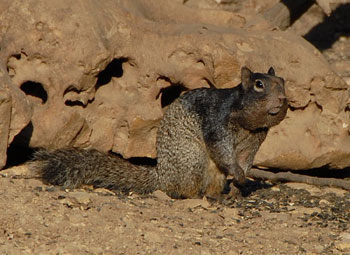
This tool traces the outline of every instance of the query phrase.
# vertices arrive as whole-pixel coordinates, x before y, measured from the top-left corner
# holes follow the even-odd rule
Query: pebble
[[[226,219],[238,219],[242,217],[240,216],[239,215],[239,210],[236,208],[229,208],[225,207],[221,213],[219,213],[220,216]]]
[[[1,175],[4,177],[13,177],[20,176],[30,178],[39,177],[39,174],[35,172],[30,170],[28,165],[22,165],[18,166],[15,166],[2,171],[1,170]]]
[[[321,199],[319,202],[320,205],[324,207],[325,206],[329,206],[331,204],[328,200],[324,199]]]
[[[284,184],[290,188],[298,190],[301,189],[308,191],[311,195],[316,196],[318,196],[322,194],[323,193],[321,189],[315,186],[309,184],[303,183],[294,183],[292,182]]]
[[[77,192],[70,192],[68,196],[76,202],[83,205],[88,205],[91,201],[91,193],[84,192],[80,192],[81,191]]]
[[[203,199],[191,199],[177,200],[175,204],[181,207],[192,209],[198,207],[206,208],[206,209],[210,207],[210,205],[205,196]]]
[[[278,187],[274,186],[270,189],[273,191],[279,192],[280,190],[280,188]]]
[[[339,237],[340,237],[340,240],[335,242],[335,247],[339,250],[344,252],[345,251],[350,251],[350,233],[344,233],[346,232],[342,233],[341,233]]]
[[[93,190],[94,192],[99,194],[106,195],[113,195],[114,197],[115,193],[113,191],[103,188],[97,188]]]
[[[154,243],[161,243],[162,239],[162,238],[158,233],[153,231],[149,231],[144,234],[144,239],[149,242]]]
[[[326,193],[333,193],[337,196],[344,197],[347,192],[347,191],[342,189],[330,187],[326,187],[323,191]]]
[[[152,195],[158,199],[162,201],[170,201],[171,199],[166,193],[160,190],[155,190],[157,191],[154,191]]]
[[[295,207],[295,210],[293,211],[291,211],[291,213],[296,214],[307,214],[320,213],[322,212],[320,208],[316,207],[312,208],[300,207]]]

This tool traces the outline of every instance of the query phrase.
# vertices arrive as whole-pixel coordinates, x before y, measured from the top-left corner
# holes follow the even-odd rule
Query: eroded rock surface
[[[16,135],[23,129],[28,126],[30,130],[30,119],[32,112],[31,106],[29,102],[25,96],[12,82],[8,76],[5,68],[0,64],[0,169],[6,164],[7,156],[7,149],[9,145],[13,140]],[[24,144],[26,141],[23,141]]]
[[[241,65],[246,65],[255,71],[266,72],[271,65],[275,68],[277,75],[285,77],[287,93],[290,102],[290,110],[285,120],[271,131],[256,158],[256,164],[269,167],[303,169],[328,165],[335,168],[350,166],[349,103],[348,85],[334,73],[319,52],[303,39],[288,32],[275,31],[262,17],[249,14],[215,9],[188,7],[181,1],[165,0],[161,1],[151,0],[123,1],[111,0],[43,1],[5,1],[0,18],[1,25],[0,59],[10,83],[21,89],[30,101],[34,111],[31,120],[32,132],[21,132],[22,137],[30,138],[29,145],[33,147],[93,147],[106,151],[111,150],[126,157],[156,157],[155,140],[157,126],[165,108],[183,91],[205,86],[230,87],[238,84]],[[6,103],[1,103],[0,110],[7,108]],[[4,153],[4,145],[0,144],[0,153]]]

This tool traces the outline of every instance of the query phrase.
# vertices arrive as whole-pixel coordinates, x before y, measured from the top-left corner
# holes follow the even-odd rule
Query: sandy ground
[[[320,188],[303,184],[294,183],[273,185],[268,183],[250,181],[245,189],[244,196],[222,202],[199,199],[173,200],[160,191],[148,196],[114,194],[107,190],[90,188],[69,191],[56,187],[44,185],[40,180],[5,177],[0,177],[0,207],[3,211],[0,215],[0,254],[350,254],[350,193],[343,190],[331,188]]]

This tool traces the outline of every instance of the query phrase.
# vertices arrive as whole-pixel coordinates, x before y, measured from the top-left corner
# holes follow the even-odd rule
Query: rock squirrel
[[[288,106],[284,88],[284,80],[276,76],[272,66],[266,74],[252,72],[244,66],[241,70],[241,82],[237,87],[227,89],[205,88],[194,89],[185,93],[169,105],[160,124],[157,135],[157,166],[141,165],[136,165],[115,155],[103,153],[93,149],[88,150],[76,149],[62,149],[51,152],[44,150],[38,150],[33,157],[35,170],[39,171],[45,182],[57,185],[61,185],[67,188],[77,188],[84,184],[127,192],[131,191],[143,194],[152,192],[158,189],[163,191],[173,198],[191,198],[205,196],[216,197],[221,194],[225,186],[227,176],[231,174],[238,183],[243,183],[246,175],[252,166],[254,157],[265,138],[269,128],[279,123],[285,117]]]

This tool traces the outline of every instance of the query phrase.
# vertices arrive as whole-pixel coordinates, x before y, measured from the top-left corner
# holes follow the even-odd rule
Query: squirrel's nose
[[[278,86],[277,91],[278,89],[278,94],[277,98],[281,101],[283,101],[287,99],[284,88],[283,84],[282,86],[280,86],[282,85]]]

